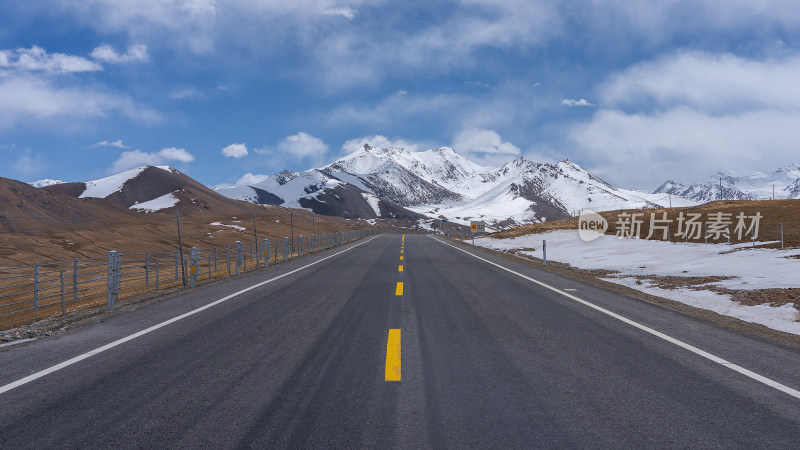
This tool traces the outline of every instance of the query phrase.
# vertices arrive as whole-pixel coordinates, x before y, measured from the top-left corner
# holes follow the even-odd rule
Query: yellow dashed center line
[[[405,271],[404,270],[403,265],[399,265],[398,271],[401,272]]]
[[[390,329],[388,334],[387,347],[385,370],[385,381],[401,381],[401,329]]]
[[[404,256],[400,256],[400,259],[401,261],[404,260]]]
[[[403,282],[397,282],[396,291],[396,295],[398,296],[402,296],[403,294]]]

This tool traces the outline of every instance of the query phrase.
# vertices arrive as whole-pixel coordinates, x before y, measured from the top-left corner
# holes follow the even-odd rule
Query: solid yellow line
[[[401,329],[390,329],[388,334],[387,347],[385,370],[385,381],[401,381]]]
[[[399,272],[403,272],[404,270],[404,269],[403,265],[399,265],[399,269],[398,270]]]
[[[398,296],[402,296],[403,294],[403,282],[397,282],[396,291],[396,295]]]

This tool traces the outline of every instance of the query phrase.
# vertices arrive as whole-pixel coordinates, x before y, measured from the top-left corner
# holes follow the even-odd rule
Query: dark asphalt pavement
[[[479,260],[425,235],[407,235],[401,261],[401,235],[388,235],[347,245],[342,253],[42,377],[0,395],[0,448],[91,448],[96,447],[229,448],[522,448],[547,447],[638,448],[668,447],[737,448],[745,447],[796,448],[800,442],[800,400],[562,295]],[[724,329],[684,315],[538,269],[527,264],[473,249],[466,250],[574,295],[793,388],[800,389],[800,352]],[[336,254],[337,248],[220,284],[209,286],[49,338],[0,350],[0,387],[248,287]],[[402,381],[384,381],[389,329],[402,330]],[[396,295],[396,283],[403,282],[403,296]]]

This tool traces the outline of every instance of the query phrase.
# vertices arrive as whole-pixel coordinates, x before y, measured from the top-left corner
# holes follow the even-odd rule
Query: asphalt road
[[[33,448],[152,447],[361,448],[704,447],[796,447],[800,441],[800,399],[569,297],[462,252],[445,241],[419,235],[387,235],[304,258],[222,284],[206,287],[49,338],[0,350],[0,410],[0,448]],[[693,318],[544,271],[518,261],[472,249],[467,251],[794,389],[800,388],[800,352],[720,328]],[[123,342],[118,340],[278,276],[279,278]],[[83,354],[83,359],[9,390],[8,384]]]

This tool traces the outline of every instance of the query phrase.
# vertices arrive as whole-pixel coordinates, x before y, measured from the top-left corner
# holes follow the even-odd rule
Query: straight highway
[[[208,286],[42,340],[0,350],[0,448],[170,447],[341,448],[724,447],[797,447],[800,433],[800,352],[732,331],[666,309],[542,270],[520,261],[424,235],[383,235],[286,263],[224,283]]]

